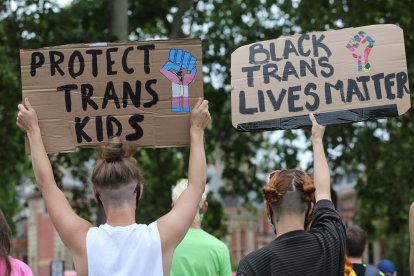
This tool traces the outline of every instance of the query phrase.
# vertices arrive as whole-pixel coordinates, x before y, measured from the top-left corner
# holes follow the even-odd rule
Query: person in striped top
[[[312,124],[312,133],[311,137],[314,157],[314,180],[306,173],[297,169],[285,169],[271,173],[268,182],[263,189],[266,209],[270,223],[274,226],[275,239],[267,246],[253,252],[244,257],[239,264],[237,275],[242,276],[298,275],[303,276],[325,275],[330,276],[343,276],[345,264],[345,246],[346,234],[344,225],[339,214],[335,209],[331,200],[329,167],[325,155],[323,144],[323,135],[326,128],[318,124],[313,114],[309,114]]]

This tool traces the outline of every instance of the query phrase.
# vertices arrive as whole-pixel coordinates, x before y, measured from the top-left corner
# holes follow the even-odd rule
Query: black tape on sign
[[[349,123],[374,119],[398,116],[398,110],[397,105],[393,104],[389,105],[371,107],[331,112],[315,114],[315,116],[319,124],[323,125],[327,125]],[[312,125],[308,115],[303,115],[301,116],[268,120],[256,122],[245,123],[237,125],[237,130],[246,132],[257,131],[284,130],[304,128],[311,127]]]

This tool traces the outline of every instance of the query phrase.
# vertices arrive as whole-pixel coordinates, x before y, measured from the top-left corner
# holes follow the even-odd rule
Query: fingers
[[[16,124],[22,131],[26,131],[24,127],[20,121],[19,118],[16,122]]]
[[[312,125],[318,125],[318,122],[317,122],[315,117],[313,113],[309,113],[309,117],[312,123]]]
[[[29,101],[28,97],[25,97],[24,101],[24,105],[27,109],[29,111],[33,110],[33,108]]]
[[[203,101],[203,99],[202,98],[198,98],[198,99],[193,109],[198,109]]]
[[[21,112],[27,111],[27,110],[23,104],[18,104],[18,106],[17,106],[19,110],[19,114]]]

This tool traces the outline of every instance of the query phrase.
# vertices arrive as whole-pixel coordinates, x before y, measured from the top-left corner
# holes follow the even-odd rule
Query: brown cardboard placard
[[[231,85],[232,125],[240,131],[291,129],[311,126],[308,113],[315,113],[319,123],[326,125],[360,121],[402,115],[411,107],[403,33],[402,29],[395,25],[372,25],[355,28],[348,28],[334,31],[316,32],[264,41],[240,47],[233,52],[231,58]]]
[[[78,147],[97,147],[114,135],[118,135],[122,138],[140,147],[172,147],[190,145],[189,120],[191,108],[199,97],[203,97],[202,60],[201,39],[186,39],[184,40],[166,40],[137,42],[78,44],[50,47],[34,50],[21,50],[20,56],[21,62],[22,90],[23,97],[27,96],[37,113],[45,147],[48,153],[73,151]]]

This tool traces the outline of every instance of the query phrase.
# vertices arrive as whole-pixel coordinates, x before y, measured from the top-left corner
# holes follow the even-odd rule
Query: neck
[[[195,223],[194,221],[190,227],[193,228],[201,229],[201,221],[196,221]]]
[[[350,262],[353,263],[360,264],[364,263],[362,261],[362,257],[347,257]]]
[[[127,226],[132,224],[135,223],[135,210],[130,207],[126,207],[114,208],[109,207],[105,208],[105,214],[107,218],[107,224],[111,225],[112,226]]]
[[[304,219],[302,216],[294,215],[286,215],[282,217],[280,217],[278,222],[277,223],[274,217],[273,220],[275,222],[276,226],[277,237],[278,237],[286,233],[297,230],[304,230]]]

